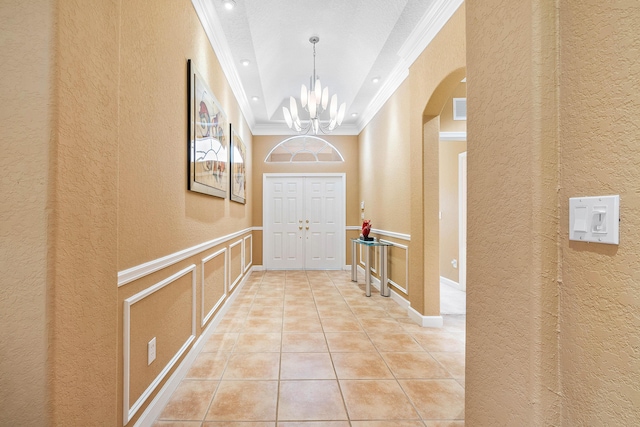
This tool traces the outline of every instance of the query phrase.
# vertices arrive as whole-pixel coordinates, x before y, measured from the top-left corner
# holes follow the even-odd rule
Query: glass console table
[[[351,277],[352,281],[357,282],[357,268],[356,245],[363,245],[365,248],[365,290],[367,298],[371,296],[371,278],[370,247],[380,247],[380,294],[386,297],[390,296],[390,292],[387,281],[387,261],[388,247],[393,245],[388,243],[384,243],[377,240],[373,241],[366,241],[358,238],[354,239],[352,237],[352,254]]]

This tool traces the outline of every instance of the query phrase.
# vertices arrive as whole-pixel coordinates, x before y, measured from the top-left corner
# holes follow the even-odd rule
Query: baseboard
[[[402,308],[407,310],[407,314],[414,322],[423,327],[439,328],[443,328],[443,320],[442,316],[424,316],[410,306],[410,301],[406,300],[403,296],[397,293],[394,289],[390,287],[390,297]],[[371,279],[371,283],[379,292],[380,286],[380,280],[372,275]],[[358,265],[358,272],[364,275],[364,269]]]
[[[222,307],[210,322],[205,330],[196,341],[191,349],[155,397],[147,407],[134,425],[134,427],[145,427],[153,424],[169,401],[171,396],[185,376],[204,346],[207,341],[231,306],[253,271],[257,271],[259,266],[253,266],[250,272],[244,276],[240,283],[235,287],[237,288],[225,302]]]
[[[447,285],[461,291],[464,291],[459,283],[445,277],[441,276],[440,277],[440,283],[443,284]]]
[[[442,328],[443,326],[443,316],[425,316],[421,314],[411,307],[408,307],[407,311],[410,318],[416,322],[419,325],[423,327]]]
[[[253,265],[252,270],[253,271],[264,271],[264,267],[261,265]]]

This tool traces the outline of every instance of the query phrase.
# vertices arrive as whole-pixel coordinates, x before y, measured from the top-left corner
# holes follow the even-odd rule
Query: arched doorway
[[[423,112],[423,177],[424,181],[423,190],[423,212],[424,270],[424,301],[425,313],[440,313],[440,238],[446,236],[440,236],[440,145],[440,117],[444,107],[454,91],[465,77],[466,69],[462,67],[452,72],[442,80],[432,94]]]

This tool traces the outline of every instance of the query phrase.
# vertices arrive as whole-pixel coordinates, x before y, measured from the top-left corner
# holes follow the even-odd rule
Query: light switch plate
[[[619,195],[611,195],[609,196],[583,197],[570,198],[569,233],[570,240],[599,243],[612,244],[619,244],[619,206],[620,204]]]

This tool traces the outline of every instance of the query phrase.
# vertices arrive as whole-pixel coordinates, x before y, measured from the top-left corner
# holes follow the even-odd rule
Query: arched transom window
[[[302,136],[295,136],[284,140],[274,147],[265,158],[265,163],[282,162],[288,163],[297,162],[344,162],[344,159],[340,152],[331,144],[327,141],[316,136],[311,136],[306,135]]]

